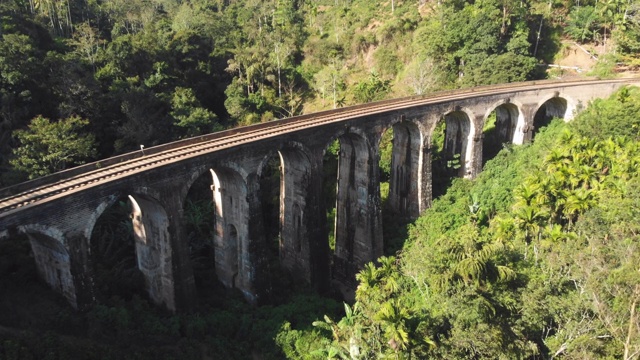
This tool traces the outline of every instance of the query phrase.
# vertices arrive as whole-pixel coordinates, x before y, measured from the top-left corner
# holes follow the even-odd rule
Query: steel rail
[[[70,176],[57,179],[52,175],[52,182],[46,182],[46,177],[35,181],[43,184],[0,199],[0,216],[6,215],[14,210],[28,206],[33,206],[102,184],[175,162],[239,145],[261,140],[296,131],[357,118],[421,106],[434,105],[445,102],[489,95],[497,95],[517,91],[539,90],[563,86],[590,85],[631,82],[629,79],[607,80],[584,80],[568,82],[534,82],[498,85],[437,93],[429,96],[415,96],[388,100],[304,115],[257,125],[229,130],[213,134],[175,142],[146,149],[147,155],[141,156],[139,151],[81,166],[87,170],[77,174],[77,170],[68,172]],[[120,157],[123,161],[103,167],[98,167],[103,163],[115,162]]]

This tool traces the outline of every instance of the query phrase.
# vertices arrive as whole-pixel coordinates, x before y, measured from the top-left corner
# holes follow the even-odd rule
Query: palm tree
[[[360,349],[360,343],[362,340],[362,328],[361,321],[362,315],[360,311],[360,305],[357,301],[352,308],[348,304],[344,303],[345,316],[337,323],[325,314],[324,321],[314,321],[311,325],[331,332],[333,337],[333,343],[323,352],[327,354],[328,359],[336,358],[345,359],[355,359],[359,357]]]
[[[570,224],[574,223],[578,215],[584,212],[597,204],[594,194],[594,191],[590,189],[579,188],[569,192],[565,198],[563,206],[563,214]]]
[[[529,181],[515,188],[514,193],[516,202],[516,206],[523,206],[525,207],[540,203],[544,195],[541,191],[541,187],[539,182]]]
[[[383,330],[385,335],[388,340],[387,343],[397,354],[399,351],[406,350],[409,344],[409,333],[405,322],[411,318],[408,310],[400,305],[397,301],[390,301],[383,304],[374,319],[382,322]]]
[[[356,276],[356,280],[358,280],[359,284],[356,290],[356,297],[360,299],[361,298],[369,297],[366,295],[371,295],[371,290],[375,289],[377,284],[379,283],[379,272],[374,263],[370,262],[365,264],[363,268]]]
[[[532,206],[528,206],[526,207],[517,207],[514,212],[516,226],[517,226],[519,230],[523,232],[523,237],[526,244],[529,245],[534,236],[538,238],[541,231],[541,225],[548,220],[549,216],[548,212],[543,209]],[[525,249],[525,259],[527,255],[526,248]]]

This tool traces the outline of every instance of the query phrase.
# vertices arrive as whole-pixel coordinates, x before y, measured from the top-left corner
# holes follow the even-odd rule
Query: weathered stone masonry
[[[349,283],[362,265],[382,255],[383,247],[381,215],[379,160],[380,156],[379,144],[383,133],[392,127],[394,135],[390,182],[389,204],[401,216],[415,218],[430,205],[432,189],[431,138],[438,122],[446,122],[444,153],[459,156],[458,176],[474,178],[482,170],[483,124],[494,109],[497,115],[496,126],[501,141],[521,144],[530,140],[535,129],[534,119],[554,116],[569,119],[592,99],[607,96],[624,84],[620,82],[603,82],[599,85],[559,84],[552,89],[517,91],[493,95],[473,96],[360,117],[299,130],[174,162],[134,175],[103,183],[36,206],[0,213],[0,239],[20,233],[28,236],[37,266],[43,280],[55,291],[62,295],[75,307],[82,307],[95,301],[90,248],[92,230],[101,214],[119,199],[127,198],[130,204],[138,267],[144,276],[146,291],[153,302],[174,311],[192,307],[195,302],[195,285],[184,234],[183,207],[189,189],[200,176],[210,177],[212,203],[215,209],[215,229],[213,237],[216,275],[226,287],[239,289],[250,302],[259,302],[264,293],[265,259],[266,244],[260,196],[260,178],[269,157],[276,156],[281,160],[279,260],[295,279],[322,288],[327,287],[331,279]],[[336,244],[335,254],[331,255],[325,233],[326,217],[322,196],[323,156],[329,144],[337,138],[340,143],[337,187]]]

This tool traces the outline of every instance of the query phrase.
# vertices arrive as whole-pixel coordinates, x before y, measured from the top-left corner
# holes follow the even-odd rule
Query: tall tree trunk
[[[640,285],[636,285],[634,290],[633,297],[633,301],[630,307],[629,324],[626,338],[624,346],[624,353],[623,360],[630,360],[638,353],[630,354],[630,344],[633,333],[634,327],[636,323],[635,319],[635,315],[636,307],[638,302],[638,298],[640,295]]]

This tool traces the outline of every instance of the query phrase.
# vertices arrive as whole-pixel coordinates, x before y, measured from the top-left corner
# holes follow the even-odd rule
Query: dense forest
[[[459,1],[397,1],[378,2],[359,0],[310,1],[298,0],[196,0],[192,1],[160,0],[131,1],[117,0],[11,0],[0,2],[0,187],[96,159],[225,128],[386,98],[432,92],[437,90],[547,77],[545,66],[566,49],[567,41],[589,44],[600,60],[594,70],[597,75],[609,75],[617,63],[632,69],[639,65],[640,35],[640,5],[632,1],[513,0]]]
[[[90,309],[78,313],[39,282],[27,240],[0,243],[0,359],[171,359],[175,358],[258,359],[461,359],[640,358],[640,229],[636,219],[640,213],[640,89],[624,88],[608,99],[593,102],[569,124],[556,120],[536,134],[532,144],[504,147],[475,180],[456,179],[419,219],[405,227],[385,213],[386,256],[364,267],[357,277],[355,300],[349,303],[285,283],[275,285],[279,294],[269,305],[251,307],[239,295],[216,284],[192,314],[171,314],[152,306],[142,293],[134,291],[136,278],[125,271],[114,274],[131,280]],[[571,75],[560,68],[547,68],[575,45],[597,60],[590,74],[605,77],[640,67],[640,4],[631,0],[460,1],[274,0],[9,0],[0,2],[0,188],[111,155],[218,130],[381,99],[472,86]],[[127,240],[126,205],[122,204],[109,214],[115,219],[97,230]],[[102,267],[114,267],[119,254],[104,253]],[[206,215],[207,208],[193,206],[188,216]],[[382,174],[390,164],[383,148]],[[198,224],[195,232],[207,233],[207,224]]]

